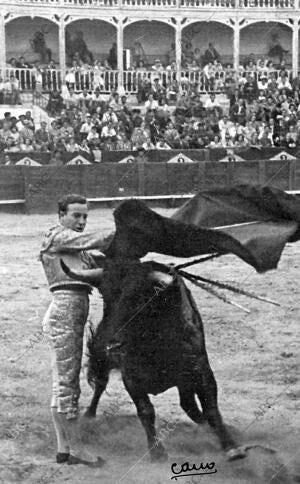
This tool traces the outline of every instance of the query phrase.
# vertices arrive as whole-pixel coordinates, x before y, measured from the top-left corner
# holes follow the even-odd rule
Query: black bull
[[[95,416],[99,400],[108,382],[110,370],[115,367],[120,368],[124,385],[136,406],[138,415],[146,432],[151,460],[165,460],[167,455],[162,443],[156,436],[154,408],[148,395],[160,393],[174,386],[178,388],[181,407],[195,423],[200,424],[207,421],[218,437],[222,447],[227,453],[229,459],[244,457],[244,451],[236,444],[222,420],[217,401],[217,385],[206,353],[204,332],[201,318],[191,294],[180,276],[172,273],[169,267],[155,262],[141,262],[136,259],[105,258],[100,269],[78,272],[71,271],[62,263],[65,270],[71,277],[88,282],[99,288],[104,300],[104,312],[103,319],[88,344],[90,353],[88,379],[95,391],[87,412],[87,416]],[[201,403],[202,411],[198,407],[196,396]]]

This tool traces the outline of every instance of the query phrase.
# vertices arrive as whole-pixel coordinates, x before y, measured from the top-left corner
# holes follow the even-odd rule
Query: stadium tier
[[[70,153],[93,162],[103,160],[106,152],[135,152],[147,159],[152,151],[225,150],[228,159],[245,158],[238,150],[273,149],[295,156],[300,144],[300,109],[298,67],[299,39],[299,2],[294,0],[16,0],[9,3],[0,0],[0,70],[0,105],[6,106],[0,115],[0,159],[2,165],[14,164],[14,155],[18,153],[34,161],[34,153],[47,154],[48,163],[60,166],[68,162]]]

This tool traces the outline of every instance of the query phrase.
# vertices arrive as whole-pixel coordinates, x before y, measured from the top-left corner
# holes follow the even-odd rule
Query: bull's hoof
[[[96,412],[90,409],[87,409],[85,413],[82,415],[86,418],[95,418],[96,416]]]
[[[165,449],[162,445],[161,443],[160,443],[153,448],[152,448],[150,452],[150,456],[151,462],[166,462],[168,459],[168,455]]]
[[[246,447],[240,446],[238,447],[233,448],[229,449],[226,453],[227,459],[229,461],[233,461],[239,459],[245,458],[247,455],[245,448]]]

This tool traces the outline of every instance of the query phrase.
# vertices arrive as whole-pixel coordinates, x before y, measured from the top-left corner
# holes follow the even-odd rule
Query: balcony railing
[[[14,0],[13,2],[21,5],[46,6],[83,7],[121,7],[134,8],[138,7],[171,8],[194,8],[208,10],[212,8],[223,9],[256,9],[279,10],[299,10],[299,0]],[[0,0],[1,5],[4,0]]]
[[[188,91],[192,84],[198,93],[224,92],[229,84],[237,84],[240,77],[246,77],[250,72],[258,81],[265,71],[245,71],[237,73],[233,70],[223,70],[216,73],[211,77],[208,78],[202,70],[188,70],[174,71],[170,70],[156,71],[124,71],[120,77],[119,71],[106,71],[100,72],[92,69],[84,72],[77,71],[70,82],[70,78],[63,79],[61,69],[44,69],[40,72],[35,69],[27,69],[11,68],[7,67],[0,74],[3,79],[8,79],[13,75],[19,82],[19,88],[21,92],[31,91],[42,92],[60,91],[65,82],[77,92],[81,92],[85,89],[91,92],[98,88],[101,93],[109,93],[114,90],[118,90],[122,84],[126,93],[139,95],[144,88],[147,92],[146,84],[153,83],[155,78],[159,78],[159,83],[172,93]],[[275,70],[272,72],[277,80],[281,71]],[[291,77],[291,72],[287,71],[290,79]]]

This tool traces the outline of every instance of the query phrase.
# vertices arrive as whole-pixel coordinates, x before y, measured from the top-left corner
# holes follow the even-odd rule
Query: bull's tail
[[[105,362],[103,358],[103,354],[97,349],[97,330],[93,329],[90,326],[89,333],[87,339],[87,356],[88,360],[87,365],[87,380],[89,385],[93,388],[95,388],[96,384],[101,378],[101,374],[104,370]]]

